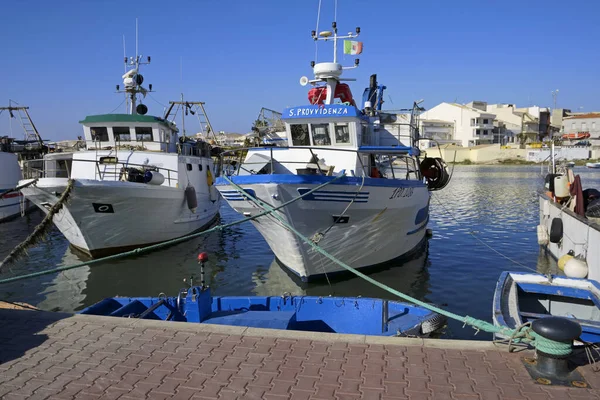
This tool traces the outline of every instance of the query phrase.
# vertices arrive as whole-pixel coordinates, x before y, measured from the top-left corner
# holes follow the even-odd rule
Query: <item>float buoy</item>
[[[545,225],[541,224],[537,226],[537,230],[538,244],[544,246],[548,244],[549,242],[549,237],[547,229],[546,229]]]
[[[575,258],[571,250],[570,252],[564,255],[558,259],[558,268],[563,271],[564,271],[565,267],[565,265],[570,259]]]
[[[561,241],[563,234],[563,223],[561,219],[557,217],[553,219],[551,225],[550,233],[549,235],[549,239],[551,243],[558,243]]]
[[[574,257],[565,262],[564,271],[566,276],[572,278],[586,278],[588,273],[588,267],[587,263],[583,260],[576,257]]]

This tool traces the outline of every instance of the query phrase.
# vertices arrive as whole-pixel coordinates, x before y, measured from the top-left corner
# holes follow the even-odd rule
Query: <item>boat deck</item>
[[[503,399],[600,399],[600,372],[594,373],[591,364],[579,368],[592,389],[538,385],[531,380],[520,360],[526,353],[508,353],[505,346],[497,347],[489,342],[377,337],[285,331],[203,324],[195,324],[54,313],[12,306],[0,308],[0,397],[6,399],[69,399],[73,398],[132,399],[264,399],[273,400],[294,399],[447,399],[480,400]]]

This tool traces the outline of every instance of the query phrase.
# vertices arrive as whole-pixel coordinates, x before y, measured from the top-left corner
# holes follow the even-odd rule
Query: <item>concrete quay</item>
[[[580,366],[580,371],[591,388],[570,388],[537,384],[529,376],[520,360],[524,356],[531,356],[530,352],[508,353],[506,348],[489,342],[396,338],[300,332],[65,314],[14,308],[0,310],[0,397],[7,399],[252,399],[281,400],[327,399],[346,400],[356,399],[407,400],[442,399],[463,400],[523,399],[532,400],[561,399],[600,399],[600,372],[594,372],[592,365]]]

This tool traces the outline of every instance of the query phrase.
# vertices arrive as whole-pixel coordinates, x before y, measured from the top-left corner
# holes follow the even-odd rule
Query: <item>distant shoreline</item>
[[[505,159],[503,160],[497,160],[482,162],[473,162],[469,160],[462,161],[458,162],[447,161],[448,164],[457,165],[475,165],[479,166],[486,165],[490,165],[494,166],[499,165],[540,165],[545,163],[540,162],[530,161],[519,159]],[[588,163],[600,162],[600,160],[589,159],[587,160],[573,160],[576,166],[584,166]]]

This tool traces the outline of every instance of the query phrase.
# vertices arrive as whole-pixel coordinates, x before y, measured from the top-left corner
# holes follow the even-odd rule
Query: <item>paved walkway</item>
[[[368,337],[356,335],[316,334],[221,326],[110,318],[13,309],[0,309],[0,397],[7,399],[96,399],[239,399],[293,400],[312,399],[389,399],[447,399],[462,400],[523,399],[535,400],[558,399],[600,399],[600,372],[594,373],[589,365],[580,369],[593,389],[542,386],[532,382],[519,360],[524,354],[508,354],[505,347],[497,348],[486,342]]]

